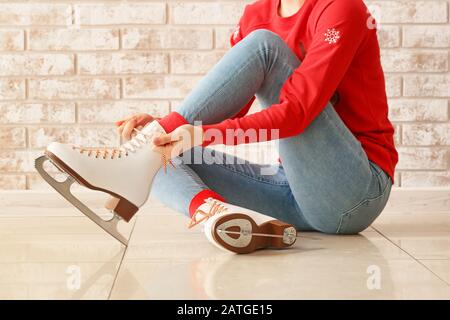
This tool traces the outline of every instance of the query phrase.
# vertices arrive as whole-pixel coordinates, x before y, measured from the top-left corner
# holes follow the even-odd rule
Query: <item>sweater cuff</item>
[[[161,119],[157,120],[160,125],[162,126],[166,133],[169,133],[173,131],[177,128],[181,126],[181,125],[188,124],[188,121],[182,116],[179,113],[175,112],[171,112],[166,116]]]
[[[197,209],[204,203],[207,198],[213,198],[223,202],[226,202],[224,198],[215,192],[211,190],[207,189],[205,189],[196,194],[192,199],[189,206],[189,211],[190,217],[192,217]]]
[[[219,131],[222,132],[224,131],[220,124],[212,124],[210,125],[202,125],[201,127],[203,131],[204,135],[203,142],[201,145],[202,147],[206,147],[210,145],[219,144],[224,144],[225,141],[216,141],[218,137],[213,134],[208,134],[208,130],[214,130],[211,132],[215,132]],[[222,135],[220,140],[223,140],[225,137]]]

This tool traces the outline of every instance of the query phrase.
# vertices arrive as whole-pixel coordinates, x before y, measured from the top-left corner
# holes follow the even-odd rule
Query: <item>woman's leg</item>
[[[229,50],[211,70],[206,74],[186,97],[176,110],[188,122],[192,124],[196,121],[200,121],[204,124],[213,124],[232,117],[238,113],[255,94],[262,90],[266,91],[268,86],[274,86],[281,87],[291,70],[293,65],[298,64],[298,59],[289,49],[283,40],[268,30],[260,29],[251,33]],[[283,83],[273,83],[277,81],[283,81]]]
[[[297,59],[292,53],[279,46],[281,38],[276,39],[265,30],[258,30],[249,35],[226,53],[222,58],[195,87],[184,100],[176,111],[192,124],[196,121],[201,121],[205,124],[216,123],[231,117],[239,112],[242,107],[262,88],[265,87],[265,79],[269,78],[273,81],[281,81],[282,75],[290,71],[288,65],[296,63]],[[246,176],[240,173],[232,174],[219,168],[215,169],[216,165],[203,164],[194,166],[179,163],[181,158],[177,158],[177,170],[168,169],[167,175],[161,170],[154,179],[151,195],[176,210],[189,215],[188,207],[192,200],[199,192],[209,189],[209,185],[205,184],[193,169],[199,170],[199,166],[205,166],[205,172],[212,172],[209,178],[216,181],[230,181],[230,188],[236,190],[232,185],[248,185],[241,180]],[[291,192],[284,176],[284,184],[275,183],[282,193],[260,191],[260,194],[273,194],[277,199],[265,198],[270,205],[264,210],[258,210],[267,213],[273,212],[274,204],[283,204],[284,195]],[[230,200],[226,197],[230,194],[223,189],[228,189],[222,184],[222,189],[217,186],[214,190],[223,195],[227,201],[236,204],[245,204],[231,196]],[[249,163],[247,168],[244,164],[234,171],[238,172],[240,168],[247,172],[257,170]],[[297,205],[294,200],[290,205],[294,209],[289,211],[297,212]],[[248,182],[254,182],[255,178],[247,177]],[[260,187],[267,187],[267,183],[260,183]],[[304,222],[298,222],[297,224],[306,227]],[[273,76],[274,72],[281,75]]]
[[[329,233],[356,233],[368,227],[383,209],[388,199],[392,182],[385,172],[369,160],[360,143],[349,130],[329,102],[326,107],[301,135],[279,140],[279,151],[284,170],[293,195],[297,202],[304,220],[316,230]],[[281,65],[290,70],[286,73],[271,72],[257,93],[257,97],[263,108],[279,102],[279,93],[283,84],[294,70],[300,65],[300,61],[291,62],[296,58],[292,52],[289,60],[275,64],[274,70]],[[288,56],[291,50],[280,42],[281,50]],[[273,43],[277,42],[278,36],[272,33],[267,33],[266,37],[273,38]]]
[[[196,195],[205,190],[209,190],[209,188],[188,165],[182,163],[181,157],[178,157],[172,160],[176,168],[175,169],[169,166],[165,172],[164,169],[160,169],[154,178],[152,185],[150,196],[157,199],[167,206],[189,217],[189,209],[191,201]]]
[[[280,155],[282,160],[286,179],[298,208],[288,211],[286,221],[307,229],[311,227],[316,230],[331,233],[354,233],[363,230],[378,216],[387,201],[391,184],[390,179],[377,166],[370,162],[360,144],[346,127],[329,103],[324,110],[301,135],[280,140]],[[281,87],[293,71],[299,66],[300,62],[283,40],[273,33],[265,30],[257,30],[249,35],[228,52],[189,95],[177,111],[189,122],[201,120],[205,123],[218,122],[234,115],[255,93],[262,105],[266,107],[278,102]],[[228,201],[256,210],[263,205],[259,202],[254,204],[252,197],[261,190],[256,183],[251,195],[237,187],[235,175],[214,176],[218,170],[211,172],[208,165],[190,166],[202,181],[208,180],[207,186],[213,190],[222,188],[222,192]],[[278,216],[277,208],[283,208],[281,203],[274,201],[278,206],[269,215]],[[256,173],[247,180],[261,180],[261,173]],[[235,167],[236,175],[242,175],[243,170]],[[242,200],[242,193],[249,196]]]
[[[332,106],[329,104],[307,128],[301,135],[280,140],[279,145],[279,151],[283,166],[293,194],[305,218],[314,229],[328,233],[335,233],[350,234],[359,232],[368,227],[382,211],[388,199],[392,182],[388,175],[375,164],[369,161],[359,142],[348,129],[342,121]]]
[[[165,174],[161,169],[154,179],[151,195],[173,209],[189,217],[189,207],[192,200],[196,195],[205,190],[212,190],[221,196],[229,203],[250,209],[294,225],[298,230],[314,230],[304,218],[293,196],[282,167],[274,164],[272,168],[257,164],[253,164],[245,160],[213,150],[196,147],[190,154],[187,164],[183,164],[180,157],[175,160],[176,170],[169,168]],[[194,158],[203,159],[202,163],[195,164]],[[265,170],[275,173],[270,175],[261,175]]]

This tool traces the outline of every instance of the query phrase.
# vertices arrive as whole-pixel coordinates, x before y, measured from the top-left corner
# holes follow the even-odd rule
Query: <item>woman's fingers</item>
[[[165,156],[166,159],[172,159],[179,155],[183,152],[183,146],[181,142],[180,141],[176,141],[174,142],[163,145],[155,146],[154,145],[153,150]]]
[[[134,138],[137,134],[137,132],[133,130],[131,134],[131,138]],[[135,128],[139,131],[142,130],[143,126],[138,126]]]
[[[139,130],[143,128],[147,123],[151,122],[158,118],[155,118],[148,114],[142,113],[140,114],[136,114],[122,120],[116,121],[115,123],[118,128],[117,129],[118,132],[123,138],[128,139],[132,138],[135,134],[133,129],[135,128]]]
[[[127,140],[130,140],[133,130],[136,126],[136,120],[133,118],[125,123],[122,132],[122,137]]]
[[[117,129],[118,134],[121,135],[122,135],[122,134],[124,127],[125,124],[121,124],[123,125],[120,125]]]
[[[169,143],[169,145],[155,146],[154,145],[153,150],[163,155],[169,155],[172,149],[172,147]]]
[[[117,130],[118,134],[122,136],[123,132],[124,129],[126,125],[134,116],[131,116],[125,119],[121,120],[120,120],[115,123],[117,127]]]
[[[180,141],[177,138],[176,140],[177,136],[176,131],[173,132],[168,134],[162,134],[158,136],[153,139],[153,143],[154,145],[153,150],[160,153],[165,156],[166,159],[171,159],[180,154],[174,154],[179,148]]]
[[[153,143],[157,146],[162,146],[171,142],[175,140],[173,136],[174,135],[170,133],[168,134],[162,134],[158,136],[157,136],[153,139]]]
[[[131,119],[136,117],[136,115],[132,115],[124,119],[120,120],[116,122],[116,126],[120,126],[124,125],[127,121],[131,120]]]

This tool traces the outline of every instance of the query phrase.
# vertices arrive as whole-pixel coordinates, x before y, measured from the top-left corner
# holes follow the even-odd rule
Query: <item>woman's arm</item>
[[[300,134],[324,108],[339,84],[352,61],[357,50],[368,31],[366,23],[368,14],[364,5],[354,1],[335,1],[326,7],[318,18],[313,39],[305,59],[284,84],[280,93],[280,103],[259,112],[239,118],[226,120],[217,124],[203,126],[205,133],[205,145],[215,143],[232,144],[247,143],[288,137]],[[218,142],[216,138],[219,131],[224,138],[229,128],[235,131],[234,138]],[[256,137],[248,137],[243,134],[248,129],[256,131]],[[327,36],[334,32],[338,37],[334,43]],[[275,137],[271,133],[271,129],[279,129]],[[265,134],[259,135],[260,129],[265,129]],[[216,129],[211,131],[215,134],[208,134],[209,129]]]

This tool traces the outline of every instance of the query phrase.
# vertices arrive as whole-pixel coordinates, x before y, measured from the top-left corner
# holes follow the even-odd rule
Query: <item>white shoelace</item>
[[[137,133],[132,139],[124,143],[118,148],[88,148],[77,146],[73,146],[73,148],[79,150],[81,154],[85,154],[86,151],[87,156],[91,156],[94,154],[97,159],[101,154],[104,160],[109,154],[111,159],[115,159],[117,155],[120,158],[123,154],[127,157],[130,152],[133,153],[139,149],[148,144],[149,141],[154,135],[149,133],[145,133],[135,128],[132,130]]]

